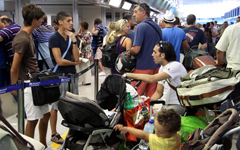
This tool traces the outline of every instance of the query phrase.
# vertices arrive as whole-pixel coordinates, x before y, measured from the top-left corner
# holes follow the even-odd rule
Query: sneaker
[[[107,74],[105,72],[101,72],[97,75],[101,76],[105,76]]]
[[[53,134],[51,137],[51,141],[56,143],[59,144],[63,144],[64,141],[60,135],[61,134],[55,133],[57,134]]]

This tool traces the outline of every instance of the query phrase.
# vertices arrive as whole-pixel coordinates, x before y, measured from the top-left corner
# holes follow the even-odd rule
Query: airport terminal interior
[[[124,14],[133,14],[134,12],[135,6],[141,3],[147,3],[150,7],[150,18],[158,25],[163,20],[166,12],[171,12],[172,14],[180,19],[180,25],[185,27],[187,20],[187,16],[193,13],[196,17],[196,23],[201,25],[217,21],[218,26],[222,26],[227,21],[228,26],[236,24],[237,19],[240,15],[240,0],[0,0],[0,16],[6,16],[21,27],[24,27],[24,20],[22,16],[22,9],[25,4],[29,3],[38,5],[44,10],[47,17],[47,24],[53,26],[58,12],[64,11],[71,14],[73,23],[72,27],[75,29],[75,34],[80,28],[80,23],[84,21],[88,23],[88,30],[91,32],[94,27],[94,21],[96,18],[100,18],[103,26],[108,27],[111,22],[115,22],[123,18]],[[21,109],[10,92],[5,92],[9,85],[5,85],[0,88],[0,97],[2,110],[2,114],[15,129],[20,132],[24,132],[27,120],[22,118],[17,113],[23,110]],[[97,100],[96,95],[107,76],[111,74],[111,68],[103,67],[105,73],[101,74],[101,69],[94,66],[88,71],[90,72],[89,83],[83,84],[82,76],[79,76],[78,87],[78,95],[82,97],[86,97],[92,100]],[[46,150],[63,149],[62,145],[51,141],[51,128],[49,123],[46,136],[47,144]],[[57,113],[57,132],[65,139],[68,133],[69,129],[61,124],[63,119],[59,111]],[[0,80],[3,79],[2,70],[6,69],[5,53],[0,52]],[[239,132],[233,133],[232,142],[232,146],[231,150],[237,150],[236,144]],[[39,141],[38,124],[35,130],[34,140]],[[137,24],[137,23],[133,16],[133,24]],[[1,47],[0,50],[3,51],[5,47]],[[88,147],[88,149],[93,149],[92,147]],[[90,64],[94,64],[93,60]]]

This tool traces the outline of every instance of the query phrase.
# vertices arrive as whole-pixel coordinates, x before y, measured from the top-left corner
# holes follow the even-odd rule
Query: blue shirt
[[[126,35],[124,35],[132,40],[132,45],[134,41],[135,31],[130,29],[130,33]]]
[[[10,58],[10,60],[13,59],[14,53],[13,55],[12,48],[12,42],[17,33],[20,31],[21,27],[13,22],[14,23],[9,24],[11,25],[6,26],[1,30],[0,31],[0,35],[3,39],[4,44],[5,42],[5,47],[8,58]]]
[[[203,44],[207,43],[207,39],[203,31],[200,29],[194,26],[190,26],[192,27],[188,27],[183,29],[186,34],[187,37],[187,41],[191,49],[194,46],[199,45],[199,43]]]
[[[102,35],[103,37],[103,27],[105,27],[101,24],[98,24],[97,28],[95,29],[98,30],[98,35],[96,37],[96,43],[97,47],[102,47],[103,39]]]
[[[33,34],[33,35],[38,41],[38,48],[41,53],[43,55],[44,59],[50,58],[49,44],[48,42],[50,37],[54,32],[55,34],[55,30],[52,26],[45,24],[47,23],[43,23],[40,27],[35,29],[32,34]],[[39,59],[37,60],[42,60],[41,56],[39,53],[38,56]]]
[[[173,46],[176,53],[177,59],[176,57],[176,61],[180,62],[180,50],[182,42],[182,41],[186,40],[186,36],[184,31],[183,30],[179,28],[174,26],[175,27],[165,27],[162,31],[162,33],[163,41],[167,41],[171,43]]]
[[[67,40],[65,42],[65,39],[60,35],[58,31],[53,34],[52,35],[49,39],[49,48],[51,52],[51,56],[52,54],[52,48],[60,48],[61,54],[62,55],[63,55],[65,51],[66,51],[68,46],[69,40],[69,38],[71,37],[67,36]],[[69,66],[59,66],[57,69],[56,73],[75,73],[76,71],[75,66],[73,65]],[[71,44],[67,53],[65,57],[63,58],[70,61],[73,61],[73,55],[72,53],[73,45]]]
[[[159,31],[159,32],[161,36],[162,32],[159,26],[150,18],[145,18],[141,23],[137,25],[135,33],[134,42],[133,46],[141,46],[141,48],[138,54],[136,55],[135,56],[137,60],[136,69],[142,70],[155,69],[159,67],[160,67],[160,65],[154,63],[152,55],[153,49],[155,46],[156,42],[160,41],[160,38],[158,34],[153,27],[143,21],[146,21],[150,23]]]

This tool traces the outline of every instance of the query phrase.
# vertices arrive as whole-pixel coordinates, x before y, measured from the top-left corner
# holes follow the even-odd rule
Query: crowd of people
[[[47,17],[43,9],[37,5],[33,4],[25,4],[22,9],[22,14],[25,26],[21,27],[10,20],[7,16],[1,16],[0,25],[0,41],[5,43],[4,49],[7,55],[7,73],[12,79],[6,79],[7,85],[16,84],[19,79],[29,82],[30,77],[26,75],[26,69],[32,74],[48,68],[53,68],[56,64],[59,66],[56,71],[62,79],[69,73],[75,73],[88,67],[93,59],[101,59],[102,55],[101,50],[105,45],[113,43],[117,38],[121,38],[117,44],[117,53],[120,54],[126,50],[129,57],[134,56],[136,60],[136,66],[132,73],[121,74],[123,77],[127,77],[143,81],[137,89],[139,97],[144,94],[154,100],[162,99],[166,101],[167,105],[166,110],[160,112],[155,120],[155,127],[156,135],[151,135],[143,133],[133,129],[124,127],[121,124],[114,127],[124,133],[129,132],[148,141],[158,138],[155,142],[161,143],[162,137],[167,138],[180,139],[177,134],[179,124],[179,120],[174,123],[169,123],[160,119],[163,114],[169,115],[174,118],[167,121],[172,121],[180,115],[184,115],[184,109],[179,103],[176,92],[170,86],[176,87],[181,83],[180,77],[188,73],[181,62],[181,55],[191,49],[200,49],[206,51],[215,58],[218,65],[223,65],[225,62],[229,68],[240,69],[240,65],[238,59],[240,56],[238,49],[240,34],[238,34],[240,26],[238,23],[230,26],[225,21],[220,28],[216,22],[209,22],[204,25],[196,24],[196,16],[193,14],[187,15],[186,26],[181,26],[179,18],[174,16],[172,12],[167,11],[159,23],[159,25],[150,18],[150,7],[145,3],[140,3],[134,7],[134,14],[124,14],[122,19],[115,22],[111,22],[108,27],[103,26],[101,18],[96,18],[93,22],[94,26],[92,30],[89,30],[89,23],[84,21],[80,22],[80,27],[75,34],[73,28],[73,21],[71,15],[67,12],[62,11],[57,14],[56,19],[53,20],[53,26],[48,25]],[[34,138],[35,128],[39,120],[39,128],[40,142],[47,147],[46,136],[48,121],[50,121],[52,135],[51,140],[62,145],[63,140],[56,127],[58,110],[58,102],[52,103],[50,111],[48,104],[41,106],[35,106],[32,99],[31,88],[24,88],[24,106],[27,120],[26,131],[27,136]],[[82,76],[81,81],[81,85],[91,85],[91,72],[89,71]],[[64,95],[69,90],[67,84],[60,84],[61,95]],[[105,76],[106,74],[101,62],[99,60],[100,76]],[[116,69],[111,67],[111,74],[120,74]],[[78,94],[78,84],[75,84],[75,94]],[[166,136],[160,133],[166,133],[161,129],[167,126]],[[13,91],[12,94],[16,99],[17,91]],[[175,141],[176,147],[180,147],[180,142]],[[39,55],[34,55],[36,47]],[[152,150],[157,145],[149,145]],[[82,59],[89,59],[84,63]],[[173,125],[175,130],[170,130]],[[79,82],[77,77],[75,83]],[[132,81],[132,86],[136,83]],[[134,25],[133,17],[136,23]],[[61,56],[66,53],[65,57]],[[46,65],[43,60],[48,64]],[[164,144],[167,145],[165,140]]]

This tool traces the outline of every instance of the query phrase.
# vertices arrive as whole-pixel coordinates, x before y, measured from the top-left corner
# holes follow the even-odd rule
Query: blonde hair
[[[106,36],[106,44],[109,44],[114,42],[118,34],[120,34],[122,31],[127,25],[128,21],[124,19],[122,19],[116,22],[111,22],[109,25],[109,29],[110,29],[107,35]]]
[[[106,44],[108,44],[113,43],[117,35],[115,29],[115,22],[110,22],[109,27],[109,31],[107,35],[106,36]]]

